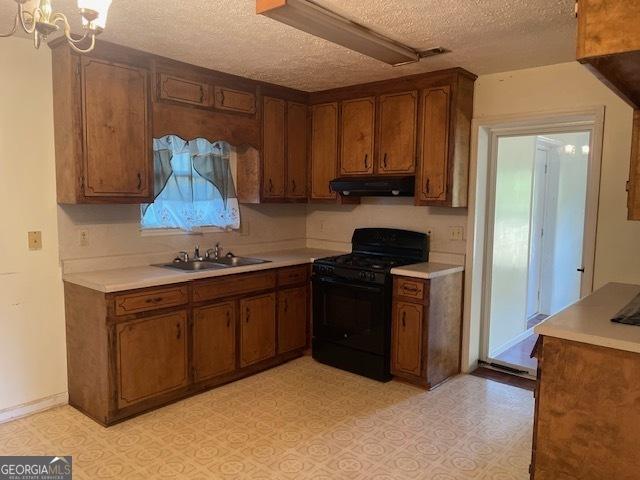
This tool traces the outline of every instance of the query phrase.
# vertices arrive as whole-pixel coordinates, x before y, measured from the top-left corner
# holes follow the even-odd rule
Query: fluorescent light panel
[[[419,52],[413,49],[374,32],[367,28],[332,12],[308,0],[256,0],[256,12],[298,29],[394,66],[417,62],[424,56]],[[439,48],[428,51],[430,55],[444,53],[444,49]]]

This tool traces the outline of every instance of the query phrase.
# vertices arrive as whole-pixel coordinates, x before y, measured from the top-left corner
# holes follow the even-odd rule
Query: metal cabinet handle
[[[419,291],[417,287],[412,287],[404,285],[403,286],[403,290],[409,292],[416,293]]]
[[[227,322],[227,327],[231,326],[230,325],[230,312],[228,311],[226,312]]]
[[[577,269],[577,271],[583,273],[585,272],[585,268],[583,267],[581,267]]]
[[[145,300],[145,303],[152,304],[156,304],[162,302],[163,298],[164,297],[152,297],[154,298],[149,298]]]
[[[176,326],[177,331],[176,335],[176,339],[180,340],[182,332],[181,331],[181,327],[180,323],[177,323]]]
[[[430,180],[428,177],[426,180],[426,184],[425,189],[426,187],[426,192],[427,194],[430,193]]]
[[[295,180],[292,179],[292,191],[295,192],[296,190],[296,184]]]
[[[383,165],[386,170],[387,167],[387,153],[384,153],[383,160]]]
[[[137,185],[137,189],[139,192],[142,188],[142,177],[140,172],[138,172],[137,175],[138,184]]]
[[[406,311],[403,311],[402,316],[402,324],[403,328],[406,328]]]
[[[368,170],[369,166],[368,168],[368,153],[366,153],[364,157],[364,164],[365,170]]]
[[[248,306],[246,309],[246,323],[249,323],[250,317],[250,309]]]
[[[272,192],[273,190],[273,183],[271,178],[269,178],[269,192]]]

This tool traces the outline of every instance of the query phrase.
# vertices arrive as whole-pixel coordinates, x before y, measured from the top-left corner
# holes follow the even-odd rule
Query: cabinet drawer
[[[276,273],[271,269],[270,271],[264,272],[226,276],[194,284],[193,298],[194,302],[208,301],[213,299],[239,295],[247,293],[260,291],[264,290],[275,289],[276,283]]]
[[[308,281],[308,265],[304,265],[287,268],[280,269],[278,272],[278,286],[284,286],[305,283]]]
[[[211,86],[203,82],[175,77],[161,72],[158,76],[158,95],[160,100],[168,100],[206,107],[212,106]]]
[[[395,279],[394,286],[395,284],[395,295],[420,301],[425,300],[425,286],[423,280],[400,277]]]
[[[152,310],[182,305],[188,303],[188,286],[179,286],[181,287],[166,288],[146,291],[115,296],[115,314],[120,316]]]
[[[216,86],[215,89],[215,107],[219,109],[243,113],[254,114],[256,110],[255,96],[253,93]]]

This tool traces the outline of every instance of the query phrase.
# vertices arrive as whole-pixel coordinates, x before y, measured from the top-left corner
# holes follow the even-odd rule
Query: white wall
[[[449,240],[449,227],[456,226],[466,227],[467,219],[467,209],[453,209],[429,207],[418,207],[413,205],[413,198],[372,198],[363,198],[361,205],[322,205],[308,204],[306,228],[308,244],[315,247],[334,248],[350,248],[351,236],[355,227],[383,227],[404,229],[422,232],[431,232],[430,242],[430,251],[465,255],[466,241]]]
[[[482,76],[476,82],[474,105],[474,125],[478,127],[498,116],[505,116],[558,111],[566,111],[603,105],[606,109],[603,144],[594,282],[594,289],[610,281],[640,283],[640,256],[637,249],[640,244],[640,222],[627,222],[625,183],[628,178],[632,122],[632,109],[591,74],[587,69],[576,62],[555,65]],[[473,284],[468,283],[465,290],[465,331],[463,361],[467,368],[472,367],[479,357],[480,339],[480,306],[471,295],[473,289],[481,288],[477,270],[467,268],[466,278],[472,280]],[[469,244],[467,267],[472,262],[471,255],[481,255],[481,249]],[[476,158],[472,158],[473,180],[477,171],[482,173],[486,165],[477,165]],[[487,141],[475,131],[476,141]],[[472,208],[482,210],[483,206],[472,204]],[[476,187],[472,182],[471,193],[475,195]],[[478,226],[470,224],[475,232]]]
[[[62,285],[58,259],[58,240],[56,215],[51,72],[51,55],[47,46],[36,52],[30,41],[11,38],[0,41],[0,160],[0,215],[3,225],[0,237],[0,410],[67,391],[66,358]],[[44,248],[40,251],[28,251],[27,234],[30,230],[41,230]]]

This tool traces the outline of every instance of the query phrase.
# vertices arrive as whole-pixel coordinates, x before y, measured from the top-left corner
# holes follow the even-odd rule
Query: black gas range
[[[428,235],[421,233],[395,229],[375,228],[355,229],[352,239],[352,253],[316,260],[313,266],[313,334],[312,353],[314,358],[323,363],[382,381],[390,381],[390,348],[392,277],[390,272],[393,267],[428,261]]]

